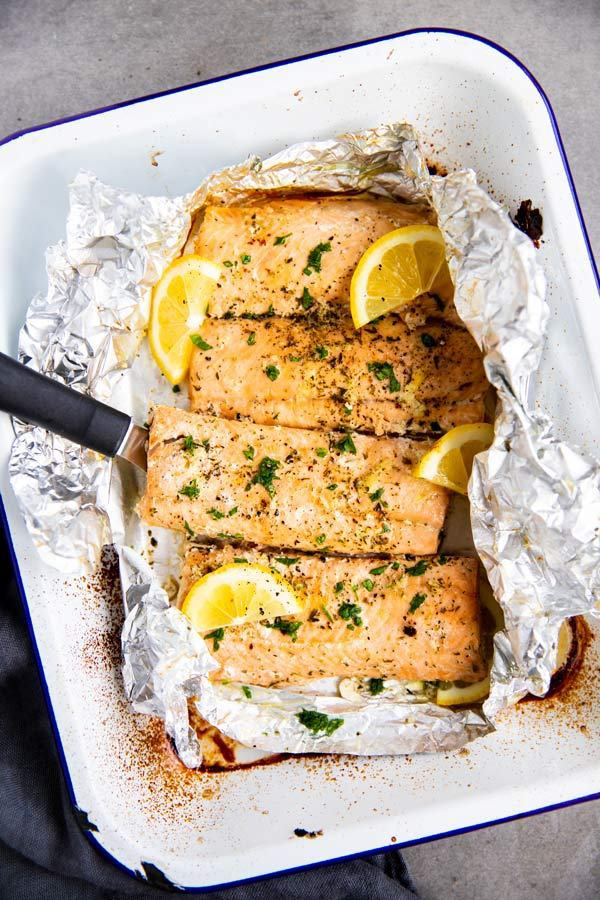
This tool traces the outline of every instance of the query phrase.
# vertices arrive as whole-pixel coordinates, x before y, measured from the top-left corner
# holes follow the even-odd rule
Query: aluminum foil
[[[484,351],[488,376],[500,393],[496,440],[491,450],[477,459],[470,487],[471,513],[475,544],[506,615],[507,631],[496,636],[491,695],[483,709],[453,711],[436,707],[427,696],[411,698],[405,686],[397,684],[382,697],[370,698],[354,686],[304,686],[296,691],[253,688],[249,699],[240,685],[212,683],[208,675],[216,665],[207,646],[170,602],[164,587],[169,567],[144,561],[146,531],[126,515],[140,486],[108,462],[36,429],[19,427],[11,462],[11,479],[32,535],[45,560],[65,571],[87,571],[96,563],[103,542],[130,543],[120,549],[127,616],[123,632],[124,686],[135,710],[162,717],[184,763],[194,767],[201,762],[200,745],[188,721],[188,700],[194,696],[202,717],[244,745],[275,752],[403,753],[453,749],[491,730],[497,710],[528,692],[545,692],[555,659],[558,627],[566,616],[594,610],[593,596],[598,587],[600,494],[598,465],[553,438],[550,424],[527,405],[527,385],[540,357],[547,314],[544,279],[530,240],[515,229],[505,212],[477,185],[472,171],[430,179],[414,130],[406,125],[391,125],[329,141],[296,145],[265,161],[256,158],[209,176],[192,195],[180,199],[144,198],[111,189],[84,173],[73,183],[66,243],[48,252],[48,295],[34,299],[21,336],[21,359],[83,390],[137,412],[156,388],[156,372],[143,363],[144,350],[131,368],[147,319],[149,287],[187,240],[191,213],[208,202],[226,203],[286,192],[367,190],[387,197],[433,202],[449,249],[458,311]],[[344,721],[330,734],[312,734],[297,718],[304,707]],[[178,553],[165,554],[177,564]]]

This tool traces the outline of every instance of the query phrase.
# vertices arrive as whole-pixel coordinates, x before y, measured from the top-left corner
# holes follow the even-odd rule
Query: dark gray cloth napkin
[[[152,898],[165,896],[165,891],[134,879],[121,872],[92,847],[78,826],[63,779],[28,634],[4,537],[0,526],[0,574],[3,587],[0,608],[0,900],[108,900],[132,896]],[[400,852],[392,852],[330,865],[209,893],[204,896],[232,900],[262,900],[324,898],[328,900],[414,900],[416,894]]]

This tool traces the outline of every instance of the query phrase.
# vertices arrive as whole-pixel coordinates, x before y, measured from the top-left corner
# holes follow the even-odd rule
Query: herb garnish
[[[285,557],[275,557],[275,561],[281,564],[289,567],[299,562],[299,558]]]
[[[289,238],[290,237],[292,233],[288,233],[288,234],[277,236],[274,241],[274,245],[284,245],[288,237]]]
[[[333,491],[337,489],[338,485],[337,483],[328,484],[326,489],[330,491]]]
[[[241,689],[247,699],[251,699],[252,697],[252,693],[250,688],[246,685],[241,685]]]
[[[208,350],[213,349],[212,345],[208,344],[199,334],[190,334],[190,339],[195,346],[204,351]]]
[[[198,499],[200,492],[196,479],[192,479],[189,483],[179,490],[179,494],[186,496],[190,499]]]
[[[327,450],[325,448],[317,447],[315,451],[316,455],[320,458],[324,458],[327,454]]]
[[[223,263],[224,266],[228,268],[229,268],[233,267],[234,263],[232,261],[228,260],[224,260]]]
[[[306,276],[311,275],[314,271],[320,273],[322,264],[322,254],[332,250],[330,241],[318,244],[308,253],[307,264],[303,271]]]
[[[208,509],[207,512],[213,519],[218,520],[219,520],[225,517],[225,514],[213,507],[213,508]]]
[[[323,360],[329,355],[329,351],[327,347],[321,346],[315,347],[315,353],[318,359]]]
[[[365,579],[361,582],[361,583],[363,587],[369,591],[372,591],[374,586],[374,582],[369,578]]]
[[[250,262],[251,260],[251,256],[247,254],[242,254],[240,258],[242,263],[242,264],[246,264]]]
[[[380,678],[370,678],[368,682],[368,686],[369,692],[373,695],[378,695],[384,691],[384,679]]]
[[[438,562],[439,565],[444,565],[447,563],[448,559],[446,555],[442,553],[439,557]]]
[[[234,533],[218,532],[216,537],[221,540],[243,540],[243,535],[239,533]]]
[[[341,581],[335,584],[334,588],[334,592],[337,594],[341,593],[344,589],[344,583],[345,582]]]
[[[333,623],[333,618],[325,605],[322,605],[321,608],[324,613],[329,621]]]
[[[275,381],[279,377],[280,371],[276,366],[271,364],[265,368],[265,373],[271,381]]]
[[[389,363],[377,362],[367,363],[367,370],[373,374],[378,381],[388,381],[388,388],[389,392],[397,392],[401,390],[402,386],[396,377],[393,368]]]
[[[256,342],[256,333],[255,331],[251,331],[248,335],[247,339],[247,343],[249,346],[253,346]]]
[[[319,712],[315,710],[308,710],[303,708],[296,716],[302,725],[316,736],[320,732],[324,732],[327,736],[331,736],[344,722],[343,718],[330,718],[327,714]]]
[[[335,448],[341,452],[347,452],[353,454],[357,453],[356,447],[352,438],[350,434],[346,433],[344,437],[340,441],[335,444]]]
[[[415,564],[411,567],[405,568],[405,574],[412,576],[419,576],[424,574],[430,564],[426,560],[422,559]]]
[[[269,457],[263,457],[259,464],[256,472],[250,481],[245,487],[248,492],[254,484],[261,484],[265,489],[271,498],[275,493],[275,488],[273,481],[278,479],[275,473],[282,463]]]
[[[308,290],[305,286],[303,290],[302,296],[297,299],[304,309],[307,310],[311,308],[314,302],[314,298],[313,298]]]
[[[265,627],[276,629],[278,629],[282,634],[291,636],[292,643],[297,641],[297,633],[303,622],[285,620],[278,616],[277,616],[273,623],[265,623]]]
[[[315,538],[315,542],[317,545],[321,545],[325,542],[326,538],[326,534],[320,534]]]
[[[400,568],[400,563],[396,561],[392,563],[391,568],[396,571]]]
[[[216,629],[205,635],[205,640],[212,639],[213,641],[213,650],[218,652],[220,644],[223,640],[225,635],[224,628],[222,627]]]
[[[424,346],[429,349],[437,346],[438,342],[431,334],[427,333],[421,333],[421,341]]]
[[[187,533],[190,538],[193,538],[195,534],[193,530],[191,528],[189,524],[185,519],[184,521],[184,527]]]
[[[383,574],[387,568],[389,564],[385,564],[378,567],[374,568],[370,570],[370,574],[378,576],[379,575]]]
[[[192,435],[186,435],[183,439],[182,448],[184,453],[192,454],[198,448],[199,444],[193,439]]]
[[[254,459],[255,453],[255,449],[250,444],[243,452],[243,454],[246,458],[250,460]]]
[[[202,445],[205,451],[208,452],[209,452],[210,448],[210,444],[208,439],[204,439],[202,442]]]
[[[426,595],[421,593],[416,593],[413,597],[410,603],[409,608],[409,613],[414,613],[423,603],[426,599]]]
[[[352,622],[353,626],[347,625],[351,628],[354,626],[358,627],[363,624],[361,616],[362,609],[359,605],[345,601],[338,609],[338,614],[341,619]]]
[[[384,490],[382,487],[369,494],[369,499],[374,503],[380,500],[383,494]]]
[[[237,564],[245,564],[249,561],[245,558],[235,558],[234,556],[233,562]]]

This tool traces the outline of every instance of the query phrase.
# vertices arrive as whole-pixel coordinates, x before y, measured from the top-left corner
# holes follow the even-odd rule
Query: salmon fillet
[[[308,550],[359,553],[379,552],[428,554],[436,551],[448,501],[446,490],[411,475],[412,468],[432,443],[401,438],[379,438],[322,431],[260,425],[198,414],[167,407],[157,407],[150,429],[147,487],[138,512],[147,523],[208,537]]]
[[[299,556],[289,565],[281,564],[276,556],[253,551],[243,553],[246,560],[268,565],[280,572],[306,600],[305,609],[294,620],[302,623],[294,636],[258,623],[226,628],[220,646],[211,652],[222,665],[214,677],[265,686],[303,683],[310,679],[334,676],[371,678],[384,677],[411,680],[477,681],[485,675],[477,584],[477,561],[469,558],[441,557],[418,560],[402,558],[392,560]],[[239,556],[229,547],[223,550],[190,550],[183,565],[180,592],[180,604],[194,580]],[[347,617],[349,604],[356,604],[360,626]]]
[[[209,306],[210,316],[275,314],[284,316],[300,314],[332,304],[347,303],[352,274],[363,253],[379,237],[401,226],[434,222],[433,213],[425,207],[369,197],[331,196],[308,199],[274,199],[247,206],[208,206],[193,227],[185,251],[199,254],[222,265],[222,275]]]
[[[190,367],[189,388],[191,409],[229,418],[242,416],[260,424],[277,424],[294,427],[336,429],[348,428],[380,434],[431,433],[446,431],[458,424],[483,421],[484,395],[488,386],[479,349],[467,330],[439,321],[411,331],[398,316],[391,315],[356,332],[350,317],[337,317],[322,321],[276,318],[251,321],[241,319],[204,321],[201,333],[211,350],[195,350]]]

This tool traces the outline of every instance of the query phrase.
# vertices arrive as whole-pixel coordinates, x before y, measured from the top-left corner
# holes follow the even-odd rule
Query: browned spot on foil
[[[532,201],[529,199],[521,202],[513,221],[516,227],[528,236],[532,241],[537,249],[539,245],[543,232],[543,218],[539,208],[533,208]]]
[[[544,698],[529,694],[520,702],[545,701],[563,694],[578,676],[581,671],[586,651],[592,638],[591,630],[582,617],[572,617],[568,622],[571,633],[571,641],[567,658],[564,663],[552,676],[549,689]]]

